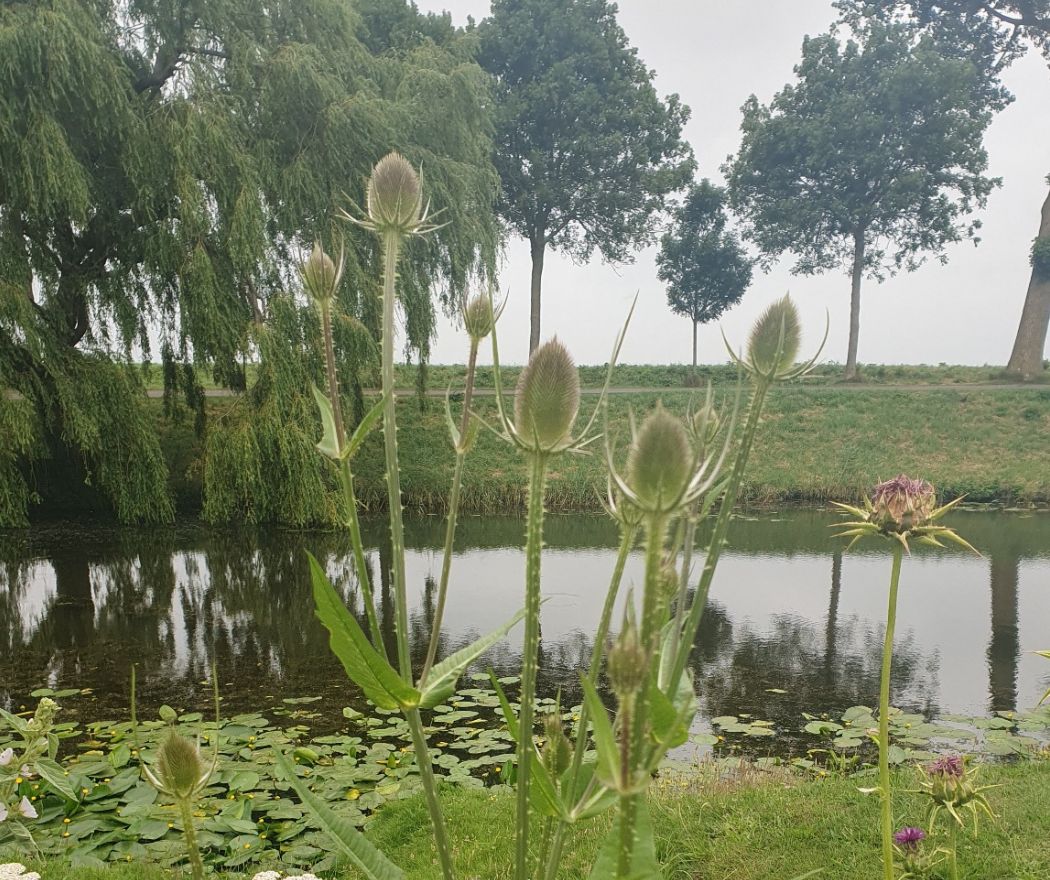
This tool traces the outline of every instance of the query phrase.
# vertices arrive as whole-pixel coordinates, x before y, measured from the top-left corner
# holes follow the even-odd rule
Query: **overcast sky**
[[[1004,79],[1017,100],[994,120],[986,137],[991,173],[1004,179],[983,213],[982,244],[962,243],[950,249],[947,267],[936,262],[878,284],[866,280],[862,300],[859,357],[862,362],[909,363],[1006,364],[1029,280],[1028,250],[1037,230],[1050,162],[1050,73],[1043,58],[1034,52],[1013,67]],[[752,92],[765,103],[792,78],[804,35],[825,32],[836,16],[829,0],[619,0],[619,22],[644,61],[655,73],[660,94],[677,93],[693,112],[685,133],[696,154],[699,176],[721,180],[720,165],[739,145],[740,106]],[[689,362],[691,355],[690,322],[671,313],[655,267],[655,248],[639,252],[633,264],[610,266],[597,259],[579,266],[556,252],[547,252],[543,288],[542,334],[561,336],[580,363],[603,363],[636,290],[640,301],[621,357],[624,363]],[[799,303],[808,340],[819,341],[828,309],[832,328],[824,360],[845,361],[850,281],[844,272],[812,277],[790,275],[788,258],[767,274],[758,274],[742,302],[720,320],[730,340],[743,341],[750,322],[773,300],[789,290]],[[501,288],[511,293],[500,332],[501,360],[517,364],[527,358],[530,262],[527,243],[511,239],[500,275]],[[435,364],[464,361],[464,334],[442,319],[431,359]],[[423,11],[449,10],[457,24],[488,14],[488,0],[416,0]],[[700,360],[707,362],[725,361],[717,322],[699,330]]]

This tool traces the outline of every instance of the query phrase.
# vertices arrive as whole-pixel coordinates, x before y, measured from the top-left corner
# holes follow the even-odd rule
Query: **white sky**
[[[986,138],[991,174],[1003,177],[1003,185],[988,201],[980,247],[962,243],[950,249],[947,267],[935,262],[880,284],[864,281],[859,357],[862,362],[911,363],[1004,364],[1009,356],[1029,277],[1028,250],[1037,229],[1050,163],[1050,73],[1042,56],[1033,53],[1011,68],[1004,80],[1017,100],[994,120]],[[739,145],[740,106],[752,92],[765,102],[792,78],[804,35],[825,32],[836,16],[829,0],[619,0],[619,21],[646,64],[656,70],[659,93],[677,92],[693,112],[685,133],[697,156],[698,175],[720,180],[719,166]],[[581,266],[554,252],[548,252],[544,271],[542,337],[558,334],[567,344],[579,363],[603,363],[635,291],[640,292],[638,308],[620,359],[625,363],[688,362],[691,356],[689,322],[670,313],[663,286],[656,276],[654,248],[639,253],[634,264],[610,267],[596,260]],[[721,319],[729,340],[741,342],[750,323],[771,301],[789,290],[801,307],[807,339],[816,344],[829,310],[832,330],[823,360],[845,361],[850,280],[843,272],[813,277],[791,276],[787,257],[774,271],[757,277],[740,304]],[[499,283],[511,296],[501,324],[501,360],[518,364],[528,356],[529,246],[516,238],[509,243]],[[463,362],[465,355],[464,336],[443,319],[433,349],[433,363]],[[416,0],[422,11],[450,10],[457,25],[471,15],[480,20],[488,13],[488,0]],[[700,328],[700,359],[708,363],[726,360],[717,323]]]

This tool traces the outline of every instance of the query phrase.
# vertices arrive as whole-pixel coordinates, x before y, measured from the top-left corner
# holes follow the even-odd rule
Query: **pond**
[[[16,709],[31,702],[36,688],[88,689],[62,701],[80,721],[127,718],[129,666],[138,664],[143,715],[166,703],[181,709],[207,709],[209,668],[217,663],[226,712],[260,711],[306,719],[315,733],[338,729],[344,705],[361,708],[361,699],[327,649],[326,634],[312,613],[305,550],[322,560],[356,614],[361,612],[346,539],[337,534],[274,530],[224,531],[189,524],[161,531],[53,525],[0,533],[0,706]],[[719,715],[749,715],[797,729],[803,712],[832,712],[876,702],[889,557],[879,544],[844,553],[827,528],[836,518],[826,511],[793,510],[735,517],[691,662],[702,707],[697,730]],[[904,564],[894,672],[893,704],[914,712],[977,714],[1031,708],[1050,684],[1050,665],[1030,652],[1050,646],[1050,513],[961,512],[949,522],[983,552],[983,559],[955,551],[918,552]],[[615,553],[616,528],[602,516],[550,516],[543,565],[542,692],[578,700],[578,671],[586,661]],[[515,517],[468,517],[460,525],[442,648],[449,652],[508,619],[522,603],[524,522]],[[444,527],[441,517],[408,519],[406,536],[413,652],[419,665],[425,653]],[[388,570],[385,521],[366,522],[366,543],[373,572]],[[521,629],[484,660],[504,676],[516,671]],[[386,639],[393,639],[387,578],[382,576],[381,611]],[[636,551],[626,569],[626,585],[640,583],[643,558]]]

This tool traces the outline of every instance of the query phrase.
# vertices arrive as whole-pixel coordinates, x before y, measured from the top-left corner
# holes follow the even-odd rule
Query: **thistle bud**
[[[800,344],[800,321],[797,309],[789,296],[785,296],[768,307],[754,324],[749,337],[747,365],[760,376],[771,379],[777,378],[787,373],[795,363]]]
[[[934,487],[923,479],[912,479],[902,474],[894,478],[879,484],[873,492],[871,521],[875,523],[885,531],[906,532],[925,523],[936,507],[936,493]]]
[[[391,152],[377,163],[368,182],[367,193],[367,212],[372,223],[379,232],[411,233],[421,224],[423,207],[420,179],[410,162],[397,152]]]
[[[571,762],[572,750],[572,744],[565,735],[561,718],[557,713],[552,712],[545,715],[542,721],[546,739],[542,752],[542,757],[545,765],[553,775],[558,776],[566,770]]]
[[[647,656],[634,623],[628,620],[609,652],[607,662],[607,672],[612,688],[621,702],[632,697],[640,691],[645,682],[647,671]]]
[[[158,750],[156,765],[156,776],[174,797],[182,799],[193,797],[197,788],[207,773],[197,745],[185,737],[172,730],[166,736]]]
[[[514,426],[523,443],[536,451],[549,452],[559,450],[568,444],[570,432],[578,412],[580,397],[580,386],[578,373],[569,352],[557,339],[553,338],[535,351],[519,377],[516,390]]]
[[[335,296],[339,278],[339,272],[334,261],[324,251],[319,243],[315,243],[312,252],[303,265],[301,272],[303,282],[307,292],[314,301],[319,303],[329,301]]]
[[[633,441],[628,457],[626,482],[637,497],[639,504],[649,510],[666,511],[675,505],[689,483],[693,458],[686,429],[680,420],[668,412],[659,404],[646,418]]]
[[[478,343],[487,337],[492,332],[494,324],[494,315],[491,301],[488,296],[480,294],[467,301],[463,309],[464,328],[474,343]]]

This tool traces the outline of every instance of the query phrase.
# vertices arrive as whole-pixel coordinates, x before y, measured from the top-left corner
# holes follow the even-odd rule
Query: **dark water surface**
[[[148,531],[57,525],[0,533],[0,706],[18,708],[37,687],[90,688],[93,693],[64,701],[80,720],[126,717],[128,668],[137,662],[144,713],[166,702],[182,709],[208,707],[207,670],[218,663],[226,713],[280,706],[285,698],[323,697],[309,708],[322,714],[314,729],[339,726],[342,706],[361,703],[328,650],[326,635],[312,613],[305,550],[319,556],[357,614],[361,611],[346,540],[335,534],[279,531],[232,532],[193,526]],[[692,661],[704,716],[750,714],[796,726],[802,712],[834,711],[876,702],[889,555],[876,543],[845,555],[828,530],[833,514],[795,510],[734,519]],[[985,554],[981,559],[958,552],[920,552],[903,564],[893,702],[914,712],[977,714],[1031,707],[1050,685],[1050,664],[1030,652],[1050,647],[1050,514],[960,512],[950,522]],[[549,695],[560,687],[575,702],[577,671],[586,660],[614,558],[616,529],[601,516],[550,516],[543,567],[542,687]],[[523,520],[472,516],[461,522],[443,639],[446,652],[497,626],[520,607],[524,571]],[[406,524],[413,652],[418,666],[424,656],[445,525],[436,517],[411,520]],[[366,538],[373,573],[389,568],[384,522],[368,522]],[[501,673],[516,671],[521,629],[487,658]],[[393,646],[392,617],[385,573],[381,612],[388,641]],[[627,585],[641,581],[642,557],[637,551],[626,568]]]

